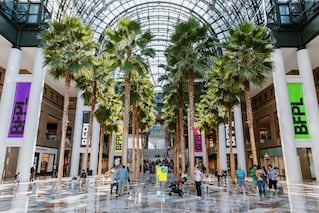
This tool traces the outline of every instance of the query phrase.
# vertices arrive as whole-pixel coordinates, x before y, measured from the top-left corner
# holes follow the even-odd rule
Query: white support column
[[[300,49],[297,53],[297,58],[298,62],[299,72],[302,77],[303,81],[303,89],[307,115],[308,119],[311,137],[312,154],[313,158],[316,180],[319,181],[319,140],[318,142],[319,134],[318,128],[319,126],[319,116],[318,101],[316,93],[316,90],[314,82],[313,72],[310,60],[309,53],[308,49]]]
[[[20,65],[21,59],[21,50],[14,47],[10,50],[8,62],[6,69],[4,82],[2,91],[2,95],[0,103],[0,116],[1,120],[0,137],[1,141],[0,142],[0,182],[2,182],[2,178],[4,169],[4,164],[6,152],[6,147],[5,140],[7,137],[11,112],[11,111],[7,109],[11,109],[12,103],[14,98],[16,83],[16,78],[19,72]]]
[[[76,111],[75,118],[74,128],[73,137],[72,152],[71,161],[71,165],[70,176],[73,177],[79,175],[79,169],[80,153],[81,139],[82,127],[83,113],[84,105],[84,101],[82,97],[81,98],[82,93],[83,92],[79,91],[77,97]]]
[[[100,126],[95,117],[94,116],[93,123],[92,136],[91,141],[91,145],[89,153],[90,153],[90,169],[91,169],[93,173],[92,174],[93,176],[97,174],[98,159],[99,147],[99,136]]]
[[[234,107],[234,118],[235,126],[236,142],[237,146],[236,148],[237,152],[237,156],[238,162],[242,169],[243,169],[248,173],[246,166],[245,147],[244,141],[243,130],[242,119],[241,108],[240,104]]]
[[[223,170],[227,170],[227,154],[226,145],[225,130],[225,126],[226,125],[223,124],[219,125],[219,156],[216,156],[220,158],[220,169]]]
[[[286,178],[288,186],[293,183],[301,183],[301,175],[299,169],[299,163],[297,159],[297,152],[296,147],[294,141],[294,134],[292,126],[292,120],[290,106],[289,102],[287,84],[286,79],[284,62],[281,49],[275,49],[272,55],[272,60],[274,63],[273,75],[276,101],[278,118],[279,122],[281,141],[285,167]]]
[[[29,98],[27,113],[26,118],[26,122],[24,131],[24,135],[22,147],[20,149],[17,167],[17,171],[21,171],[21,182],[29,181],[30,175],[30,169],[33,164],[35,148],[37,139],[38,127],[41,109],[42,98],[43,94],[44,81],[46,72],[43,66],[44,60],[42,52],[42,49],[38,48],[36,55],[35,60],[34,66],[32,74],[32,79]]]

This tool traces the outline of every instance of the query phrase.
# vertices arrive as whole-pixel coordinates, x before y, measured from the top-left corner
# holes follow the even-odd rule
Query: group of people
[[[255,187],[256,191],[256,193],[258,193],[260,197],[265,196],[268,190],[273,193],[277,193],[277,184],[279,173],[278,168],[274,168],[270,163],[267,170],[265,167],[263,167],[255,165],[250,169],[250,175],[252,179],[254,187]],[[237,183],[242,193],[246,193],[246,188],[245,173],[244,169],[240,168],[238,165],[238,170],[237,168],[236,173]]]
[[[259,196],[266,196],[266,193],[269,188],[270,192],[274,193],[278,193],[278,189],[277,185],[279,173],[278,168],[274,167],[270,164],[269,164],[267,169],[264,167],[259,166],[255,165],[251,168],[250,173],[253,183],[256,188],[256,189],[259,194]]]
[[[116,187],[116,193],[120,196],[122,196],[124,194],[125,188],[126,183],[130,184],[129,169],[123,165],[122,167],[116,170],[117,169],[113,168],[111,170],[111,187],[110,192],[112,195],[113,188]]]
[[[270,192],[277,193],[278,188],[277,184],[279,172],[277,167],[273,168],[273,167],[270,163],[267,169],[263,167],[255,165],[250,169],[250,175],[252,179],[253,184],[256,190],[256,193],[259,193],[259,196],[266,196],[266,192],[269,190]],[[127,167],[123,165],[118,169],[112,168],[111,173],[111,193],[112,195],[113,188],[116,187],[116,193],[121,197],[124,193],[126,183],[130,184],[129,171]],[[235,172],[238,186],[239,186],[242,193],[246,193],[246,183],[245,170],[239,166]],[[202,172],[198,166],[195,166],[194,174],[195,184],[197,195],[199,198],[202,195],[201,190],[201,186]],[[187,173],[183,172],[180,176],[178,184],[184,184],[187,180]],[[80,175],[81,180],[81,184],[85,184],[86,178],[86,173],[83,169]],[[227,172],[223,172],[218,176],[222,177],[222,175],[227,176]]]

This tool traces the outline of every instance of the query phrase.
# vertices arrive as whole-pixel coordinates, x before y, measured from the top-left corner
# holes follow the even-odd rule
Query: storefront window
[[[52,141],[56,141],[57,139],[57,131],[58,119],[53,117],[54,116],[48,116],[48,120],[46,132],[46,139]]]
[[[268,116],[266,116],[260,119],[258,119],[259,136],[259,139],[260,143],[263,143],[269,140],[271,140],[270,123],[270,117]]]

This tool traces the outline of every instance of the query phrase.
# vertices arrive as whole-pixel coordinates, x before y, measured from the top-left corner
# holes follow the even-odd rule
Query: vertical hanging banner
[[[236,141],[235,125],[234,118],[234,114],[232,111],[232,147],[236,147],[237,146]],[[226,117],[225,122],[225,131],[226,145],[227,149],[230,145],[230,141],[228,133],[228,117]]]
[[[122,153],[122,144],[123,138],[122,133],[116,133],[114,136],[114,153],[118,153],[116,154]]]
[[[202,152],[202,137],[199,131],[199,128],[194,128],[194,152]]]
[[[85,147],[86,145],[88,135],[89,119],[90,115],[90,111],[83,111],[82,127],[81,140],[81,147]]]
[[[16,87],[14,100],[12,110],[10,123],[8,135],[8,138],[23,138],[26,119],[26,115],[28,107],[28,103],[30,92],[31,82],[18,82],[17,84],[16,82]]]
[[[297,139],[309,139],[311,138],[309,130],[307,114],[306,113],[306,107],[304,102],[304,98],[302,86],[302,83],[287,83],[288,91],[289,95],[289,99],[292,117],[294,133],[294,138]]]

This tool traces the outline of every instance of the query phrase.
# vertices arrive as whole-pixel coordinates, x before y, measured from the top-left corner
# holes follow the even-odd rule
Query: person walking
[[[121,168],[117,171],[116,178],[118,181],[118,190],[119,196],[122,196],[123,195],[126,182],[127,181],[129,177],[127,169],[123,164],[122,168]]]
[[[194,173],[195,177],[195,184],[198,198],[199,197],[201,197],[201,178],[202,172],[199,170],[198,165],[196,165],[195,170],[195,175]]]
[[[114,186],[116,189],[116,194],[118,194],[118,180],[116,178],[116,174],[117,172],[115,168],[114,167],[111,169],[110,178],[111,178],[110,185],[110,192],[112,195],[113,191]]]
[[[261,197],[266,195],[266,182],[265,180],[267,176],[266,175],[264,171],[264,169],[263,169],[259,166],[258,165],[256,174],[257,176],[257,182],[259,194],[260,198]]]
[[[30,182],[33,182],[34,180],[34,175],[35,177],[34,173],[35,175],[35,170],[33,166],[30,168]]]
[[[256,194],[258,193],[257,180],[256,172],[257,168],[257,165],[252,165],[254,166],[250,169],[250,173],[252,180],[253,186],[256,193]]]
[[[270,163],[268,166],[268,181],[269,191],[271,191],[273,193],[277,193],[277,178],[279,174],[277,170],[275,168],[274,169]]]
[[[246,193],[246,187],[245,174],[245,170],[240,167],[240,165],[238,165],[238,168],[235,172],[237,180],[237,183],[240,188],[241,191],[240,192],[244,194]]]

